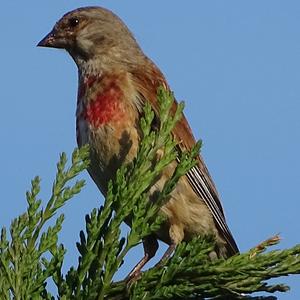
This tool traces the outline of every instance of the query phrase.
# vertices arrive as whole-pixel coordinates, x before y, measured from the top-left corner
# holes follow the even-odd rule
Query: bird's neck
[[[106,67],[101,61],[101,60],[96,59],[92,59],[86,60],[79,58],[78,57],[75,61],[78,68],[79,74],[79,78],[85,78],[89,76],[101,76],[101,74],[105,71]]]

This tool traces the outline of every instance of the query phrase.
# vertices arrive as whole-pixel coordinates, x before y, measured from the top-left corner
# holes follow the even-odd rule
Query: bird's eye
[[[70,18],[68,22],[70,27],[74,27],[73,28],[77,26],[79,23],[79,19],[75,17],[71,18]]]

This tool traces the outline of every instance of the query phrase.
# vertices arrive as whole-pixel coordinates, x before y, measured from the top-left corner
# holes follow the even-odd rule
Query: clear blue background
[[[1,194],[0,225],[8,226],[11,219],[26,209],[25,190],[29,188],[31,179],[38,173],[42,178],[42,196],[45,201],[49,195],[58,155],[62,150],[70,154],[75,146],[75,113],[77,86],[77,69],[64,51],[36,48],[37,43],[64,13],[79,6],[92,5],[101,5],[111,9],[121,17],[131,29],[147,54],[155,61],[165,74],[177,98],[187,101],[186,113],[196,137],[204,140],[203,154],[223,200],[228,222],[242,252],[274,234],[280,233],[283,239],[280,248],[290,247],[300,242],[299,208],[300,166],[300,117],[300,2],[268,0],[262,1],[170,1],[68,1],[64,0],[38,1],[16,1],[10,0],[1,2],[0,19],[1,43],[1,70],[0,74],[1,90],[0,129],[1,153],[0,157]],[[66,216],[61,238],[67,248],[65,270],[77,262],[77,251],[75,247],[79,231],[84,228],[84,216],[93,208],[99,206],[103,199],[86,172],[85,173],[81,176],[87,180],[87,185],[83,192],[62,209]],[[291,285],[292,291],[284,295],[278,294],[279,299],[300,299],[299,275],[280,280]],[[117,277],[122,278],[142,255],[142,249],[138,248],[131,252],[127,262]]]

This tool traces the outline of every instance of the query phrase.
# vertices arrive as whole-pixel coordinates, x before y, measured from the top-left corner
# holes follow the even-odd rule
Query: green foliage
[[[134,299],[185,299],[191,295],[206,298],[221,299],[220,295],[225,299],[253,299],[240,294],[245,293],[249,294],[260,291],[272,293],[277,291],[284,292],[290,289],[285,285],[279,284],[269,285],[265,282],[266,280],[289,274],[299,274],[300,264],[300,244],[294,247],[283,251],[273,251],[263,254],[266,248],[279,242],[279,238],[275,237],[264,242],[264,247],[259,246],[245,253],[230,258],[226,260],[221,259],[211,262],[208,258],[208,254],[212,250],[213,242],[208,239],[195,239],[187,244],[183,243],[177,247],[174,257],[167,262],[164,268],[158,269],[152,269],[146,272],[134,289]]]
[[[200,237],[187,244],[183,243],[178,246],[173,257],[161,268],[154,268],[144,272],[140,279],[130,286],[124,282],[112,282],[112,278],[122,264],[129,250],[137,245],[146,236],[156,231],[164,220],[158,213],[160,206],[166,201],[181,176],[194,166],[201,144],[197,143],[190,153],[176,153],[176,143],[172,137],[171,132],[182,113],[183,104],[179,104],[177,111],[171,113],[173,99],[172,95],[162,89],[158,92],[160,123],[156,129],[152,129],[154,114],[149,104],[146,104],[144,117],[141,121],[143,136],[137,157],[131,164],[120,168],[114,181],[109,183],[108,192],[105,202],[99,209],[94,209],[86,218],[86,229],[80,233],[80,240],[77,244],[79,255],[78,265],[72,268],[64,275],[61,270],[65,253],[63,245],[58,245],[58,236],[64,219],[63,215],[58,216],[52,226],[46,226],[47,221],[54,218],[57,211],[85,186],[83,181],[72,182],[74,178],[88,166],[88,147],[74,151],[70,168],[66,168],[67,157],[63,153],[57,166],[57,173],[52,190],[52,195],[43,210],[42,201],[38,199],[40,188],[40,181],[38,177],[33,180],[31,190],[26,194],[28,205],[26,212],[11,223],[9,238],[4,227],[1,232],[0,245],[0,287],[1,299],[55,299],[46,288],[46,281],[52,279],[57,287],[59,299],[205,299],[262,299],[242,295],[242,293],[285,291],[289,288],[282,284],[268,285],[266,281],[271,278],[300,273],[300,246],[285,250],[265,252],[266,248],[278,242],[277,237],[266,241],[248,252],[225,260],[210,261],[208,255],[215,245],[211,237]],[[149,190],[166,166],[179,157],[180,161],[172,176],[157,196],[155,203],[149,200]],[[126,237],[121,236],[120,227],[121,223],[130,219],[131,229]],[[274,299],[272,296],[264,299]]]
[[[69,186],[66,184],[88,166],[88,149],[86,147],[73,152],[71,167],[66,169],[67,158],[65,154],[62,154],[57,165],[57,172],[55,180],[53,184],[52,195],[47,204],[45,209],[41,208],[42,201],[37,198],[40,191],[40,178],[37,177],[32,180],[32,185],[31,190],[26,193],[28,206],[26,212],[12,221],[10,228],[10,239],[7,238],[7,230],[2,227],[0,242],[0,289],[1,299],[50,299],[50,295],[46,289],[46,280],[52,277],[62,265],[65,253],[64,245],[58,245],[58,233],[60,232],[64,218],[63,213],[56,219],[55,224],[45,229],[45,225],[48,220],[54,217],[56,211],[81,190],[84,185],[84,181],[77,181]]]

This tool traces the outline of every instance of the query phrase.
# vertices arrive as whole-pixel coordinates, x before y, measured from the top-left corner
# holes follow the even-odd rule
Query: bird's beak
[[[59,36],[59,35],[55,29],[55,27],[51,32],[46,35],[37,45],[38,47],[42,47],[59,48],[65,48],[67,44],[66,41],[65,37]]]

